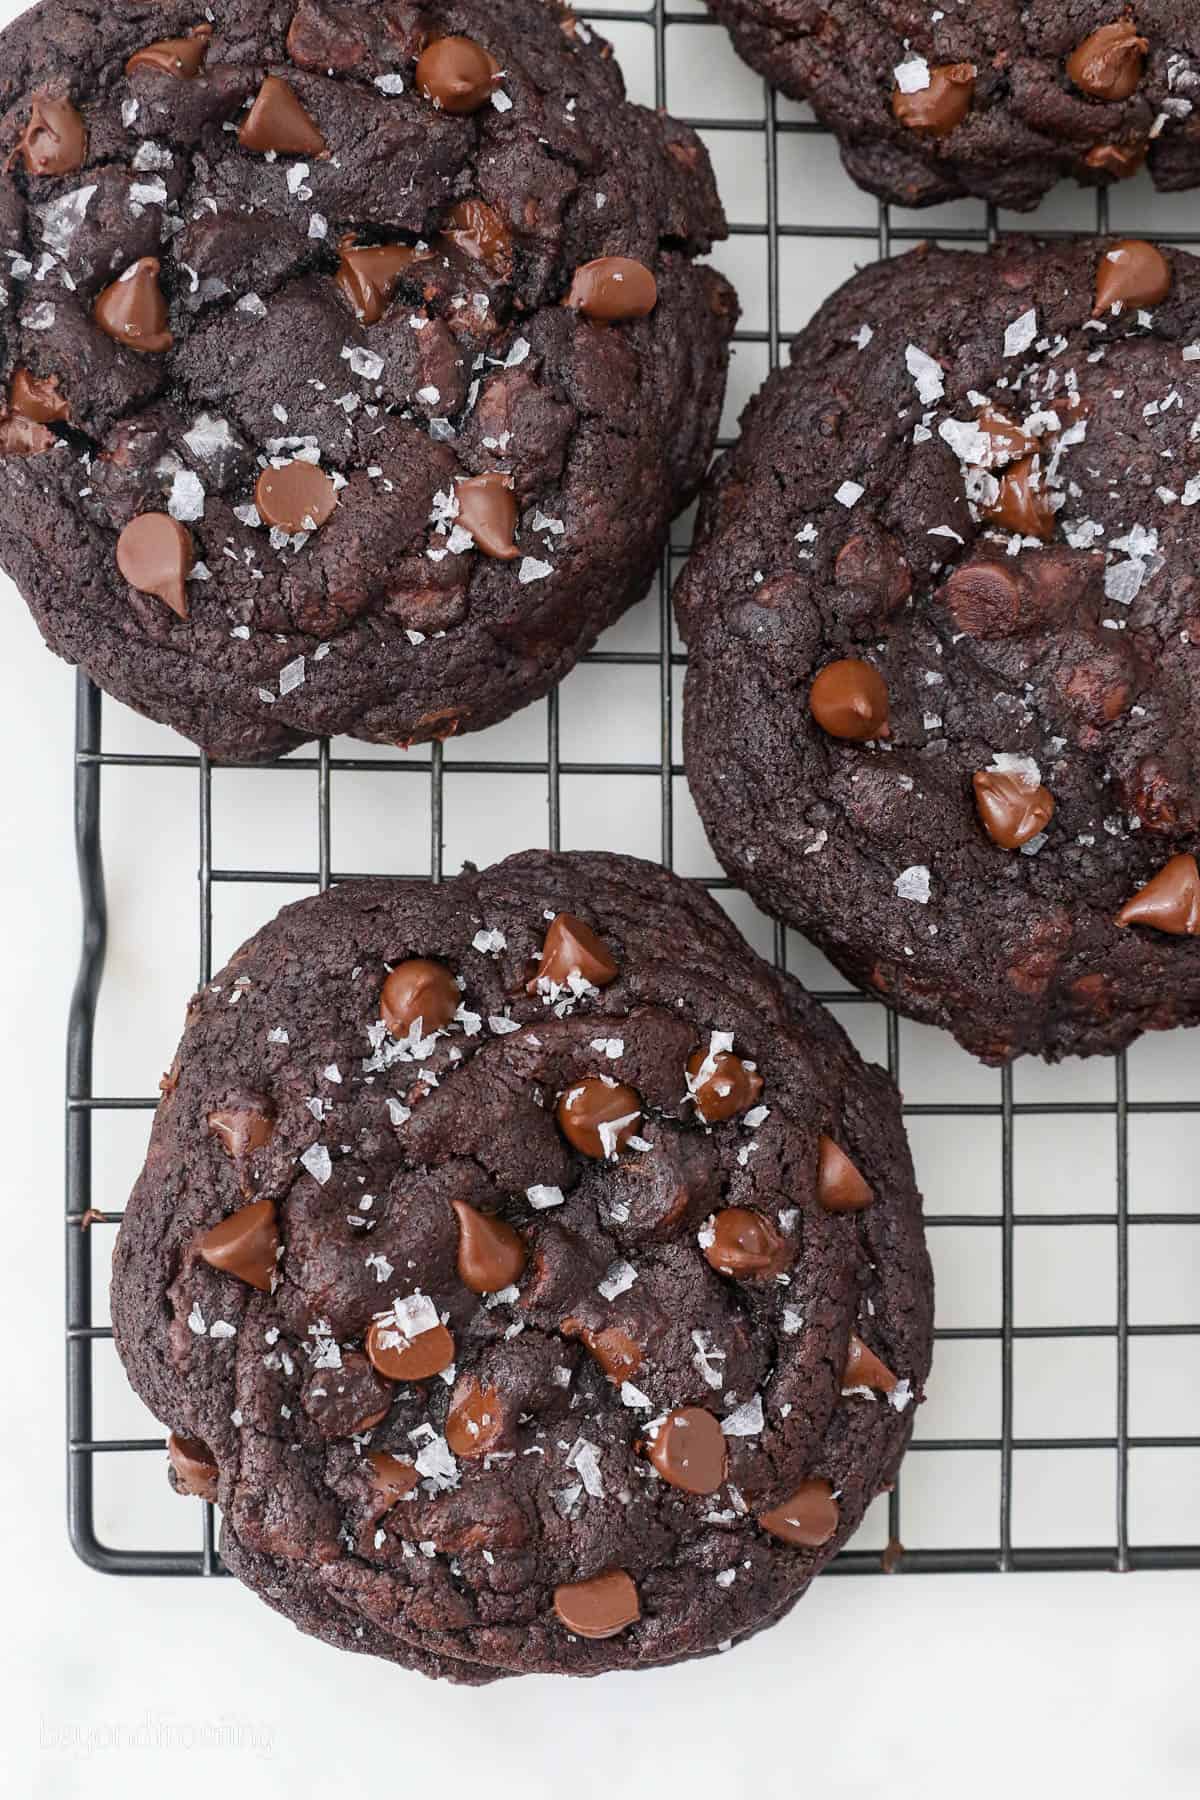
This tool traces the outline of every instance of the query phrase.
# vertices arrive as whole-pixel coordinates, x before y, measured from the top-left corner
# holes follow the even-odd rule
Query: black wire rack
[[[938,1328],[938,1340],[999,1345],[1000,1435],[916,1438],[909,1455],[985,1452],[999,1461],[998,1504],[987,1543],[963,1548],[904,1545],[903,1480],[888,1497],[886,1550],[845,1550],[830,1567],[832,1573],[1175,1569],[1200,1568],[1200,1490],[1187,1543],[1137,1543],[1130,1532],[1130,1462],[1137,1451],[1200,1452],[1200,1436],[1134,1436],[1130,1429],[1130,1346],[1138,1337],[1200,1338],[1200,1305],[1192,1322],[1140,1324],[1130,1319],[1130,1230],[1200,1225],[1200,1212],[1130,1210],[1130,1120],[1142,1114],[1200,1113],[1200,1099],[1131,1099],[1126,1058],[1114,1058],[1112,1100],[1017,1101],[1012,1068],[1000,1072],[998,1101],[907,1104],[908,1117],[999,1119],[1000,1212],[932,1213],[929,1229],[992,1227],[1001,1237],[999,1323]],[[657,669],[660,757],[654,762],[568,761],[560,755],[558,695],[548,698],[545,759],[510,761],[445,758],[440,743],[419,755],[359,758],[334,755],[328,742],[266,766],[286,781],[289,771],[316,772],[316,867],[279,871],[213,865],[213,765],[204,754],[117,754],[102,749],[102,695],[83,675],[78,676],[75,752],[75,824],[83,913],[82,955],[69,1020],[66,1098],[66,1324],[68,1517],[72,1545],[91,1568],[118,1575],[221,1576],[212,1505],[202,1504],[202,1537],[196,1549],[171,1551],[107,1545],[97,1533],[94,1482],[96,1457],[140,1457],[147,1481],[163,1482],[163,1438],[97,1438],[94,1434],[94,1357],[113,1332],[93,1317],[93,1239],[121,1216],[93,1211],[93,1119],[97,1114],[154,1110],[158,1097],[97,1095],[93,1088],[93,1047],[107,931],[101,824],[102,781],[106,767],[193,769],[198,791],[198,971],[201,984],[211,977],[214,887],[228,882],[322,888],[370,873],[334,868],[331,854],[332,774],[360,770],[428,784],[430,823],[428,867],[406,878],[436,882],[443,878],[444,785],[462,775],[537,776],[546,780],[545,844],[559,847],[562,821],[561,782],[569,776],[656,777],[660,786],[662,862],[673,867],[676,829],[674,782],[684,771],[672,758],[675,672],[686,660],[673,646],[669,594],[681,548],[665,551],[657,580],[658,650],[593,651],[586,663]],[[738,331],[738,344],[763,346],[770,368],[780,360],[780,246],[788,239],[834,238],[862,246],[862,261],[932,235],[945,242],[985,244],[998,233],[993,209],[980,227],[897,226],[881,202],[875,224],[788,224],[780,219],[779,143],[788,133],[824,133],[764,89],[761,117],[688,119],[704,135],[735,132],[760,145],[766,174],[765,222],[730,224],[731,236],[765,240],[766,329]],[[1115,1323],[1099,1325],[1020,1325],[1014,1321],[1014,1256],[1018,1227],[1100,1227],[1115,1234]],[[1027,1437],[1014,1431],[1014,1352],[1022,1340],[1115,1340],[1115,1375],[1110,1429],[1102,1435]],[[1100,1542],[1026,1546],[1014,1540],[1014,1457],[1041,1450],[1108,1452],[1115,1477],[1110,1530]],[[1019,1212],[1014,1161],[1016,1122],[1023,1116],[1069,1116],[1080,1133],[1111,1133],[1116,1190],[1112,1209],[1092,1212]],[[656,104],[667,104],[667,33],[676,30],[721,30],[704,12],[675,11],[659,0],[653,6],[580,14],[602,30],[640,28],[652,56]],[[901,1075],[899,1020],[885,1013],[886,1061],[894,1080]],[[876,1000],[838,989],[821,1000],[882,1010]],[[774,926],[774,960],[787,965],[787,932]],[[1097,191],[1095,229],[1108,230],[1107,193]],[[1171,231],[1172,241],[1200,243],[1200,233]],[[712,879],[709,889],[730,889],[733,884]]]

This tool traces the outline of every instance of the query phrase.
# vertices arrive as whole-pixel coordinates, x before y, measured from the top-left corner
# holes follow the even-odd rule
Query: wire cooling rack
[[[120,730],[130,717],[79,676],[75,753],[76,829],[83,904],[83,953],[70,1016],[67,1068],[66,1296],[69,1526],[75,1550],[90,1566],[114,1574],[220,1576],[212,1506],[169,1500],[170,1529],[148,1523],[147,1496],[167,1495],[162,1435],[97,1435],[97,1391],[119,1375],[102,1297],[118,1211],[94,1211],[107,1163],[104,1124],[153,1109],[158,1097],[95,1092],[93,1066],[107,930],[100,801],[123,770],[151,805],[151,770],[195,775],[198,831],[198,979],[207,981],[213,965],[214,899],[236,887],[310,891],[372,872],[335,861],[334,794],[359,777],[389,783],[379,820],[428,817],[428,862],[409,878],[440,881],[452,808],[454,850],[481,860],[530,844],[638,850],[707,882],[759,946],[802,976],[903,1086],[939,1280],[938,1358],[904,1473],[832,1572],[1200,1568],[1200,1059],[1188,1035],[1146,1044],[1109,1062],[985,1071],[944,1038],[907,1023],[845,986],[802,940],[762,919],[705,858],[677,755],[678,689],[685,659],[672,635],[669,587],[687,546],[685,527],[664,556],[653,596],[582,663],[563,707],[557,695],[525,715],[517,737],[533,755],[489,757],[497,732],[405,754],[327,742],[256,771],[228,771],[199,754],[102,748],[102,718]],[[697,0],[583,13],[614,41],[633,97],[686,116],[708,142],[732,219],[730,241],[715,258],[737,279],[744,305],[726,426],[815,304],[856,265],[925,237],[983,246],[1000,228],[996,214],[977,203],[901,215],[857,192],[840,172],[828,133],[749,75]],[[304,866],[251,867],[213,854],[223,818],[253,815],[265,781],[316,788],[315,853]],[[631,728],[602,730],[609,761],[578,758],[580,681],[613,682]],[[1038,219],[1004,219],[1005,230],[1108,229],[1110,198],[1056,194]],[[1113,196],[1114,223],[1195,244],[1200,234],[1118,210],[1165,206],[1138,183]],[[515,835],[499,848],[490,839],[498,804]],[[656,744],[657,755],[624,761],[620,750]],[[169,1548],[202,1521],[199,1543]],[[280,902],[278,890],[262,902],[258,923]],[[636,812],[643,824],[631,843],[624,824]],[[658,843],[645,837],[657,802]]]

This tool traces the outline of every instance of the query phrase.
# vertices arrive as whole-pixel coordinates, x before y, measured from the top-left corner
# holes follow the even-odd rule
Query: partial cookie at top
[[[1146,165],[1161,189],[1189,188],[1200,182],[1200,133],[1195,112],[1200,95],[1200,4],[1195,0],[1082,0],[1046,0],[1037,6],[991,0],[931,10],[892,0],[823,5],[783,0],[707,0],[745,60],[788,95],[808,101],[839,139],[845,168],[860,185],[900,206],[918,207],[973,194],[1018,211],[1030,208],[1061,178],[1099,187],[1128,179]]]
[[[546,0],[437,6],[232,1],[197,11],[177,0],[147,10],[43,0],[0,38],[0,559],[27,598],[48,643],[115,695],[225,757],[262,758],[332,731],[395,744],[482,728],[545,692],[642,590],[656,567],[669,522],[698,484],[715,434],[737,302],[725,281],[695,260],[726,229],[703,145],[686,127],[627,102],[608,45]]]
[[[116,1342],[135,1387],[169,1427],[173,1486],[221,1505],[224,1563],[296,1624],[331,1643],[468,1683],[530,1671],[586,1674],[642,1668],[725,1649],[786,1613],[895,1474],[930,1365],[931,1277],[897,1093],[882,1070],[865,1067],[829,1015],[751,952],[710,898],[659,868],[618,856],[529,853],[441,884],[355,883],[287,909],[197,995],[117,1246],[112,1306]]]
[[[947,1027],[985,1060],[1115,1051],[1144,1030],[1200,1022],[1200,484],[1195,449],[1200,411],[1200,262],[1145,241],[1088,239],[1050,246],[1014,239],[991,256],[924,250],[864,270],[828,301],[744,415],[742,440],[718,466],[702,507],[696,551],[677,589],[678,618],[689,649],[683,742],[691,788],[721,862],[769,911],[806,931],[854,981],[917,1018]]]

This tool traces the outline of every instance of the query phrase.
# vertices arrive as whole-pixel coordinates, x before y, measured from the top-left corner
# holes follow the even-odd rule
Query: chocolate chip
[[[177,1493],[201,1498],[210,1502],[216,1502],[218,1487],[218,1466],[211,1452],[200,1438],[173,1432],[168,1436],[167,1449],[169,1461],[175,1477],[174,1486]]]
[[[393,1038],[405,1038],[419,1020],[421,1037],[426,1037],[447,1026],[453,1019],[462,998],[455,979],[444,966],[431,960],[416,958],[398,964],[385,979],[380,996],[380,1014]]]
[[[713,1056],[707,1048],[700,1047],[690,1056],[687,1066],[689,1091],[699,1116],[708,1124],[724,1122],[748,1110],[757,1102],[763,1090],[763,1079],[753,1068],[748,1068],[742,1058],[730,1052],[722,1051]],[[708,1068],[701,1079],[706,1063]]]
[[[1127,901],[1116,916],[1116,924],[1123,927],[1136,924],[1173,935],[1200,936],[1200,869],[1195,855],[1180,853],[1171,857],[1157,874]]]
[[[611,1569],[587,1580],[559,1585],[554,1592],[554,1609],[562,1624],[574,1634],[589,1639],[603,1639],[615,1635],[640,1619],[640,1604],[636,1587],[630,1576],[621,1569]]]
[[[1098,317],[1115,305],[1145,307],[1156,305],[1166,298],[1171,289],[1173,274],[1170,262],[1157,246],[1142,240],[1120,240],[1102,253],[1097,267],[1093,318]]]
[[[1131,19],[1125,17],[1115,22],[1105,25],[1088,35],[1067,58],[1066,69],[1071,81],[1082,91],[1093,97],[1112,102],[1125,100],[1135,92],[1143,73],[1149,40],[1139,35]]]
[[[575,1318],[565,1318],[559,1328],[566,1337],[579,1337],[589,1352],[611,1381],[617,1385],[632,1377],[642,1365],[644,1358],[642,1347],[622,1328],[614,1326],[593,1330],[583,1326]]]
[[[394,295],[400,279],[414,262],[428,258],[428,253],[403,244],[386,244],[374,246],[359,246],[348,233],[339,240],[339,267],[334,277],[335,284],[346,298],[362,323],[373,324],[382,318]]]
[[[848,741],[864,742],[889,736],[889,697],[885,681],[873,665],[859,659],[847,658],[832,662],[820,670],[811,685],[809,698],[810,710],[816,723],[831,736]]]
[[[476,111],[490,99],[500,77],[500,67],[485,49],[468,36],[450,36],[433,41],[422,53],[416,65],[416,85],[422,96],[450,114],[466,114]]]
[[[809,1479],[804,1481],[787,1501],[758,1517],[758,1523],[771,1534],[792,1545],[808,1548],[819,1548],[834,1536],[838,1528],[840,1515],[831,1484],[823,1479]]]
[[[1010,532],[1047,541],[1054,535],[1055,514],[1050,504],[1048,491],[1042,487],[1041,457],[1034,453],[1011,466],[999,479],[999,494],[995,501],[983,509],[985,519]]]
[[[961,564],[950,574],[939,596],[949,609],[959,630],[972,636],[984,639],[1006,636],[1020,630],[1022,597],[1016,568],[990,559]]]
[[[740,1279],[751,1279],[778,1273],[789,1259],[788,1248],[773,1224],[761,1214],[747,1208],[731,1207],[718,1212],[711,1223],[712,1241],[704,1245],[704,1255],[711,1266],[721,1274]]]
[[[727,1462],[725,1438],[718,1420],[712,1413],[702,1407],[687,1407],[671,1413],[658,1428],[647,1450],[648,1459],[663,1479],[673,1486],[695,1495],[708,1495],[716,1492],[725,1480]]]
[[[209,1132],[218,1137],[227,1152],[237,1161],[269,1143],[274,1127],[271,1104],[264,1096],[250,1103],[234,1105],[209,1112],[207,1119]]]
[[[87,133],[81,116],[67,97],[37,93],[32,98],[29,118],[5,166],[11,167],[19,159],[23,162],[26,172],[35,176],[53,177],[73,172],[82,166],[86,158]]]
[[[1113,143],[1108,143],[1095,146],[1087,152],[1083,159],[1085,166],[1089,169],[1110,175],[1115,180],[1129,179],[1140,171],[1146,160],[1148,144],[1144,140],[1136,144],[1127,146]]]
[[[847,1155],[829,1136],[822,1134],[819,1141],[819,1154],[817,1184],[817,1199],[824,1209],[831,1212],[860,1211],[870,1205],[875,1198],[873,1190]]]
[[[479,549],[494,559],[511,561],[521,554],[513,541],[517,520],[517,506],[511,477],[496,471],[456,481],[454,490],[459,509],[457,523],[473,537]]]
[[[599,935],[578,916],[564,912],[556,915],[546,933],[535,979],[545,979],[560,985],[565,985],[572,974],[577,974],[597,988],[606,986],[616,979],[619,971],[617,963]]]
[[[197,1240],[196,1249],[203,1260],[213,1268],[233,1275],[259,1291],[270,1292],[276,1268],[279,1240],[274,1202],[270,1200],[259,1200],[229,1215]]]
[[[289,84],[277,77],[266,76],[250,109],[238,130],[238,139],[243,148],[255,152],[324,157],[329,154],[325,139]]]
[[[500,1395],[496,1388],[483,1386],[472,1376],[461,1378],[455,1387],[445,1425],[446,1442],[456,1457],[467,1460],[482,1457],[495,1447],[502,1434],[504,1421],[500,1408]]]
[[[560,1128],[569,1142],[584,1155],[597,1159],[612,1158],[637,1131],[641,1122],[641,1100],[636,1091],[629,1086],[597,1077],[587,1077],[564,1092],[559,1100],[556,1114]]]
[[[412,1463],[387,1452],[371,1450],[367,1452],[365,1461],[369,1468],[372,1487],[390,1502],[401,1500],[414,1491],[419,1481],[418,1472]]]
[[[43,424],[68,421],[70,417],[68,402],[61,392],[56,377],[36,379],[22,366],[14,370],[10,390],[9,405],[13,413]]]
[[[367,1357],[358,1351],[342,1351],[340,1366],[312,1368],[300,1396],[304,1411],[326,1439],[348,1438],[370,1430],[386,1418],[391,1406],[393,1390],[373,1367]]]
[[[892,93],[892,111],[898,122],[912,131],[935,138],[945,137],[960,124],[969,111],[973,96],[976,73],[975,65],[968,63],[929,66],[929,85],[908,94],[897,85]]]
[[[990,769],[974,773],[973,780],[977,810],[988,835],[1000,846],[1010,850],[1018,849],[1045,829],[1054,814],[1055,802],[1045,786],[1031,785],[1018,774]]]
[[[192,566],[193,548],[191,535],[183,524],[164,513],[149,513],[136,516],[124,528],[117,539],[116,560],[120,573],[133,588],[159,598],[182,619],[188,618],[186,582]]]
[[[1001,411],[988,407],[981,411],[975,422],[977,430],[984,434],[988,440],[988,468],[1000,467],[1031,454],[1037,449],[1036,440],[1027,435],[1014,421]]]
[[[482,1213],[460,1199],[450,1202],[458,1223],[457,1271],[464,1285],[477,1295],[499,1292],[517,1281],[525,1268],[527,1257],[524,1241],[514,1228],[501,1219]]]
[[[292,534],[316,530],[330,519],[337,502],[337,491],[331,478],[317,464],[297,458],[281,467],[268,467],[259,474],[255,489],[255,500],[259,514],[267,524]]]
[[[898,1378],[869,1348],[860,1337],[852,1333],[848,1344],[846,1361],[842,1377],[842,1389],[849,1389],[865,1387],[876,1391],[890,1394],[898,1384]]]
[[[512,235],[505,220],[497,210],[480,199],[467,199],[452,207],[442,228],[442,235],[450,241],[461,254],[483,263],[502,279],[508,279],[512,271]]]
[[[373,1322],[366,1335],[365,1349],[372,1366],[389,1380],[407,1382],[425,1380],[439,1373],[455,1360],[455,1345],[450,1331],[441,1323],[408,1339],[390,1316]]]
[[[121,345],[141,353],[161,353],[171,349],[173,337],[168,325],[167,305],[159,283],[160,262],[157,258],[145,257],[130,265],[117,280],[102,290],[94,303],[93,316],[99,328]]]
[[[0,413],[0,457],[42,455],[53,448],[60,440],[42,424],[21,415],[5,411]]]
[[[137,69],[146,68],[182,79],[192,79],[198,75],[205,61],[210,45],[213,28],[210,23],[203,23],[193,28],[186,37],[158,40],[133,53],[125,64],[125,73],[131,76]]]
[[[564,305],[599,321],[612,322],[647,316],[653,309],[657,301],[657,284],[653,273],[641,263],[629,258],[610,256],[596,259],[576,268]]]

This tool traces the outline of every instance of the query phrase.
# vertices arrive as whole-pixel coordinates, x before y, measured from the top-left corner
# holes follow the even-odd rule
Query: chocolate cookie
[[[742,440],[719,466],[702,510],[698,548],[677,589],[678,618],[689,648],[684,738],[691,787],[720,859],[767,910],[806,931],[852,979],[916,1018],[946,1026],[985,1061],[1115,1051],[1144,1030],[1200,1021],[1200,472],[1200,262],[1144,242],[1088,239],[1049,246],[1016,239],[990,257],[925,249],[861,272],[828,301],[744,415]]]
[[[117,1344],[136,1389],[168,1424],[174,1487],[219,1501],[227,1566],[303,1629],[335,1644],[469,1683],[532,1670],[584,1674],[659,1664],[727,1647],[784,1614],[894,1476],[930,1364],[931,1276],[897,1094],[881,1070],[864,1066],[829,1015],[750,951],[712,900],[658,867],[617,856],[531,852],[440,885],[354,883],[285,909],[194,1000],[117,1247],[112,1303]]]
[[[0,558],[26,595],[48,644],[119,698],[226,757],[261,759],[325,732],[404,743],[485,727],[545,692],[647,585],[675,514],[699,483],[715,434],[736,304],[728,284],[694,260],[725,229],[706,154],[696,135],[663,116],[628,104],[608,46],[562,8],[536,0],[328,4],[323,0],[221,0],[210,9],[168,0],[150,7],[44,0],[0,37]]]
[[[1017,211],[1031,208],[1063,176],[1094,187],[1126,179],[1147,164],[1158,188],[1174,190],[1200,183],[1200,9],[1199,0],[1034,0],[974,0],[936,10],[895,0],[707,0],[747,62],[785,93],[808,102],[838,137],[846,169],[861,186],[897,204],[914,208],[972,194]]]

